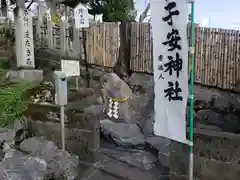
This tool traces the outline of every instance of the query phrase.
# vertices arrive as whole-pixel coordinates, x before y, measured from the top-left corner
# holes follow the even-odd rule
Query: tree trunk
[[[114,70],[115,73],[119,75],[118,76],[122,78],[129,74],[130,68],[130,49],[131,51],[130,45],[131,23],[132,22],[122,22],[120,26],[120,43],[119,54],[118,59],[115,65]]]

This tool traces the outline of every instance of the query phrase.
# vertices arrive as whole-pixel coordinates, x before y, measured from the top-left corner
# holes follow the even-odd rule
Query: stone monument
[[[32,18],[30,14],[28,9],[25,9],[24,1],[15,1],[17,2],[17,6],[14,19],[16,27],[15,31],[16,41],[16,55],[17,59],[16,66],[16,70],[12,70],[8,73],[8,77],[10,81],[17,81],[21,80],[34,81],[41,81],[43,78],[43,74],[42,70],[39,70],[35,69],[34,50],[33,37],[33,33]]]
[[[130,108],[129,103],[130,100],[131,102],[132,95],[132,91],[128,85],[114,73],[109,73],[102,77],[101,82],[103,88],[102,89],[102,95],[104,100],[105,106],[105,115],[112,120],[118,122],[133,123],[131,106]]]

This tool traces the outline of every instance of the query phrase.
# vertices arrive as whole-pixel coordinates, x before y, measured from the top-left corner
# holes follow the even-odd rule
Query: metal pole
[[[88,64],[87,60],[88,62],[87,58],[87,54],[86,43],[87,33],[85,29],[85,28],[82,29],[83,37],[83,44],[84,58],[86,70],[86,74],[85,79],[86,77],[87,88],[91,87],[90,86],[90,80],[89,77],[90,79],[89,74]]]
[[[75,78],[76,82],[76,88],[78,91],[79,87],[79,84],[78,77]]]
[[[83,48],[83,43],[80,42],[83,42],[83,35],[81,29],[78,29],[79,41],[80,45],[79,46],[80,49],[79,50],[80,54],[79,52],[80,55],[79,60],[79,66],[80,70],[79,68],[80,75],[81,73],[81,68],[82,54],[83,50],[82,52]],[[76,83],[78,83],[76,85],[78,90],[79,88],[79,81],[78,79]],[[81,79],[81,75],[79,77],[76,77],[80,79]]]
[[[62,150],[65,151],[65,135],[64,120],[65,117],[64,112],[64,105],[61,105],[60,108],[60,114],[61,128],[61,136]]]
[[[190,54],[191,58],[190,63],[190,124],[189,139],[191,143],[190,145],[189,152],[189,180],[193,180],[193,165],[194,161],[193,146],[193,134],[194,110],[194,65],[194,53],[195,37],[194,18],[194,1],[192,1],[191,4],[191,33],[190,41],[191,45],[190,50]]]

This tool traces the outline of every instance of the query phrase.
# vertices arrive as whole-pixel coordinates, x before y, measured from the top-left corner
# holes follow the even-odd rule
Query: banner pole
[[[189,135],[189,139],[191,143],[189,149],[189,180],[193,180],[193,165],[194,161],[193,146],[193,134],[194,110],[194,71],[195,73],[194,66],[195,68],[194,61],[195,61],[194,56],[195,35],[194,20],[194,1],[192,1],[191,4],[191,22],[190,41],[190,45],[191,43],[190,52],[190,90],[190,126]]]

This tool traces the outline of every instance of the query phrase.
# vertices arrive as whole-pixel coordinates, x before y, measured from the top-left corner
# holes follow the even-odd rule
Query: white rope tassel
[[[108,114],[107,115],[111,118],[113,115],[113,110],[112,112],[113,106],[113,101],[110,97],[109,100],[109,105]]]
[[[113,105],[113,116],[116,120],[117,119],[120,117],[118,116],[119,110],[119,103],[118,102],[114,102]]]
[[[111,118],[113,117],[114,119],[118,119],[119,117],[118,113],[119,115],[119,103],[118,102],[114,102],[110,97],[109,99],[109,106],[107,115]]]

